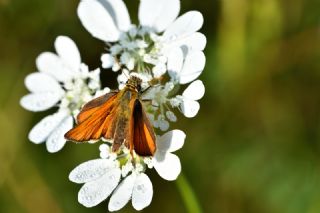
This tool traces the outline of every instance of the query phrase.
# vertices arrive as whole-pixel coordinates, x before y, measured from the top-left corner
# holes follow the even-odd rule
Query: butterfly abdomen
[[[112,150],[115,152],[118,151],[121,146],[128,137],[128,134],[130,134],[130,120],[132,117],[132,111],[134,103],[137,97],[137,92],[128,87],[127,86],[124,90],[122,98],[121,98],[119,106],[116,121],[113,123],[116,123],[114,131],[113,140]]]

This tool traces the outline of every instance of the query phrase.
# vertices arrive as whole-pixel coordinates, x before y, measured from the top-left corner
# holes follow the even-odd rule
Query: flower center
[[[147,167],[152,169],[152,158],[150,157],[142,157],[135,154],[132,156],[129,149],[124,146],[123,146],[121,151],[118,153],[113,153],[112,150],[112,144],[105,143],[99,146],[100,153],[100,157],[105,159],[109,159],[117,162],[118,165],[121,169],[122,176],[125,177],[131,172],[143,172],[145,171]]]
[[[90,72],[86,66],[82,66],[79,75],[64,84],[65,94],[62,100],[61,101],[60,108],[68,109],[72,114],[77,114],[82,106],[84,104],[91,100],[93,96],[98,89],[100,89],[100,82],[98,78],[99,76],[100,70],[97,70]]]
[[[133,26],[129,31],[122,34],[119,41],[115,44],[110,47],[110,53],[114,58],[115,65],[113,68],[114,71],[120,70],[121,66],[125,66],[130,71],[134,70],[139,73],[147,72],[156,76],[161,76],[165,71],[166,57],[161,53],[161,49],[160,36],[155,33],[151,28],[145,27],[139,27]]]
[[[154,127],[159,128],[163,131],[166,131],[169,127],[169,123],[167,119],[170,121],[175,122],[177,119],[174,113],[171,111],[170,106],[172,98],[170,98],[173,94],[175,91],[175,86],[173,82],[168,82],[164,85],[158,85],[152,88],[143,98],[147,100],[152,100],[152,101],[151,105],[147,105],[146,107],[147,109],[147,113],[149,118],[153,124]]]
[[[75,79],[77,80],[73,80],[66,85],[65,84],[66,92],[64,98],[62,99],[61,106],[67,108],[72,112],[77,109],[81,108],[81,106],[85,103],[90,100],[92,94],[91,94],[90,90],[86,84],[85,83],[83,79]]]

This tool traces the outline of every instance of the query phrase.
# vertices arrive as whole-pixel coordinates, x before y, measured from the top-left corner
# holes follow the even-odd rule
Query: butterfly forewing
[[[118,93],[112,92],[112,94],[109,93],[105,95],[93,100],[86,104],[82,110],[77,117],[78,125],[74,128],[69,131],[65,134],[65,138],[72,141],[79,142],[101,139],[99,138],[104,134],[103,130],[108,130],[103,126],[109,126],[109,123],[105,122],[107,120],[112,124],[112,118],[115,111],[116,105],[116,100],[118,96]],[[103,104],[102,99],[104,99],[104,103]]]
[[[115,91],[114,91],[109,93],[108,93],[92,100],[88,102],[88,103],[84,105],[77,117],[77,123],[80,123],[87,119],[89,117],[96,111],[100,109],[99,107],[106,103],[108,100],[109,105],[113,104],[114,99],[118,96],[115,95],[119,92]],[[106,108],[108,108],[107,105]]]
[[[156,142],[155,134],[149,120],[146,115],[140,100],[136,99],[133,114],[133,139],[132,143],[135,151],[138,155],[143,156],[153,156],[155,152],[156,148],[156,145],[155,140]]]

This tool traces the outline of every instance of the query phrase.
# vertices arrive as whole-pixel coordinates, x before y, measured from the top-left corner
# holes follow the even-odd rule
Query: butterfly
[[[154,130],[145,112],[141,99],[142,90],[141,87],[142,80],[135,76],[131,76],[126,83],[125,87],[119,91],[113,91],[92,100],[83,106],[77,117],[77,125],[65,134],[65,139],[77,142],[83,142],[102,139],[112,142],[112,152],[118,152],[123,144],[129,149],[132,155],[133,151],[140,156],[153,156],[156,150],[156,139]]]

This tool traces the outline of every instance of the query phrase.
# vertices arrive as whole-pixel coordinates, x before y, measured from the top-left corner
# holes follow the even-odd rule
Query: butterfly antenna
[[[130,78],[130,74],[128,75],[124,70],[123,73],[129,80]]]

